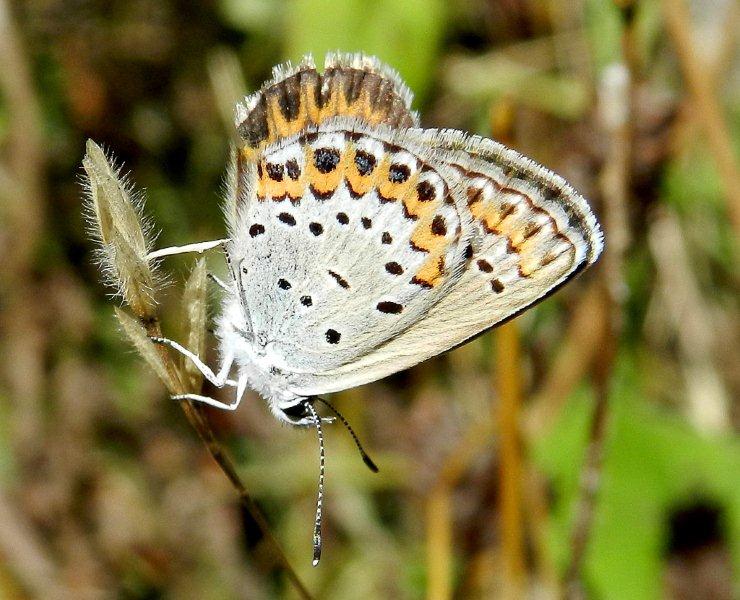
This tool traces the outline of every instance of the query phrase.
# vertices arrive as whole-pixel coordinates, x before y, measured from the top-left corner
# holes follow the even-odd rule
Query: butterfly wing
[[[583,198],[558,176],[497,143],[457,132],[415,129],[419,119],[410,109],[411,93],[395,73],[372,58],[359,55],[329,55],[321,75],[308,57],[298,67],[277,67],[272,80],[237,108],[237,129],[245,142],[238,153],[235,193],[227,206],[232,260],[244,271],[242,300],[248,315],[248,331],[270,364],[283,371],[295,394],[310,395],[335,391],[376,380],[452,348],[540,300],[597,258],[602,246],[598,224]]]
[[[301,378],[301,393],[313,394],[339,390],[376,380],[457,346],[476,335],[516,315],[553,292],[597,259],[603,247],[602,235],[597,221],[585,200],[559,176],[496,142],[452,131],[408,130],[402,143],[422,143],[436,149],[435,161],[449,167],[450,187],[462,196],[457,200],[469,214],[461,220],[471,229],[463,235],[471,240],[472,248],[463,273],[423,316],[400,334],[356,360],[325,372]]]

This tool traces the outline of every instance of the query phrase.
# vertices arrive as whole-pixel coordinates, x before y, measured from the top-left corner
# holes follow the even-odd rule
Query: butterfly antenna
[[[321,420],[312,404],[308,401],[303,404],[310,413],[315,424],[318,436],[319,446],[319,474],[317,503],[315,520],[313,538],[313,566],[317,566],[320,560],[322,547],[321,531],[322,521],[322,513],[324,489],[325,467],[325,452],[323,434],[321,424]]]
[[[359,451],[364,462],[371,471],[375,473],[379,471],[378,467],[365,451],[357,435],[347,420],[329,401],[317,396],[316,399],[320,401],[330,409],[340,420],[346,428],[352,437]]]
[[[247,320],[248,322],[248,316],[245,311],[247,306],[245,293],[243,285],[241,265],[245,259],[241,259],[236,267],[235,266],[229,253],[226,245],[224,242],[223,247],[224,254],[228,268],[232,277],[236,284],[239,295],[240,304],[242,312]]]

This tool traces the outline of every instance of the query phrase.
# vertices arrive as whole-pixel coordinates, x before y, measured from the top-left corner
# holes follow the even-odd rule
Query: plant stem
[[[730,135],[721,108],[720,103],[715,93],[712,78],[712,69],[702,64],[694,44],[690,13],[684,0],[662,0],[663,15],[668,33],[672,39],[689,92],[693,96],[695,116],[703,128],[707,138],[709,150],[714,156],[727,199],[727,212],[736,234],[740,234],[740,172],[737,167],[738,163],[733,151]]]
[[[259,528],[278,562],[284,570],[287,577],[301,598],[305,600],[309,600],[313,598],[293,568],[280,544],[273,534],[266,519],[250,494],[238,473],[232,460],[216,437],[202,408],[189,401],[181,401],[180,405],[189,423],[196,431],[204,443],[210,455],[228,479],[238,494],[240,504],[251,516]],[[181,375],[165,346],[157,346],[168,369],[176,382],[184,388]],[[162,332],[157,319],[142,320],[141,322],[150,337],[162,337]]]

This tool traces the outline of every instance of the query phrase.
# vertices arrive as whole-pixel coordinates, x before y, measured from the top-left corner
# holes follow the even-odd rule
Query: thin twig
[[[525,536],[522,508],[523,499],[522,486],[524,469],[522,454],[520,425],[523,400],[523,378],[521,366],[521,346],[518,322],[512,321],[501,326],[494,331],[495,350],[492,386],[498,401],[493,417],[499,438],[499,521],[501,544],[500,554],[502,563],[501,578],[504,598],[519,598],[523,596],[526,577]],[[490,117],[492,135],[506,143],[514,143],[512,136],[514,113],[512,104],[505,100],[493,106]]]
[[[693,98],[695,105],[694,115],[701,124],[706,134],[709,150],[714,156],[727,199],[727,211],[736,233],[740,235],[740,173],[727,126],[723,116],[720,103],[715,93],[712,70],[702,63],[693,40],[690,13],[684,0],[662,0],[663,15],[668,32],[673,39],[674,45],[688,89]]]
[[[496,329],[494,338],[496,345],[496,359],[495,384],[498,394],[498,407],[495,415],[500,443],[499,460],[500,528],[501,534],[502,579],[504,584],[503,597],[521,598],[524,587],[526,568],[522,506],[522,493],[523,469],[519,425],[522,402],[521,352],[518,327],[517,322],[510,322]]]

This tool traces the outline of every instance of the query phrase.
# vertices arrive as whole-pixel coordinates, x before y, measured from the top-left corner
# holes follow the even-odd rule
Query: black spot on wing
[[[417,186],[417,195],[420,202],[428,202],[434,199],[435,195],[435,190],[433,185],[428,181],[421,181]]]
[[[491,264],[487,261],[485,259],[481,259],[477,261],[477,265],[481,272],[489,273],[492,272],[493,268]]]
[[[369,175],[374,169],[376,164],[376,160],[374,156],[362,150],[358,150],[355,155],[354,161],[357,169],[360,175],[363,176]]]
[[[410,175],[410,170],[408,166],[403,164],[392,164],[389,169],[388,178],[390,182],[395,183],[404,183],[409,179]]]
[[[315,236],[320,236],[323,232],[323,226],[319,223],[315,222],[311,222],[309,225],[309,229],[311,233]]]
[[[337,331],[333,329],[328,329],[325,334],[326,339],[329,344],[337,344],[341,338],[341,334]]]
[[[285,166],[287,173],[291,180],[298,180],[300,176],[300,169],[298,164],[295,159],[291,159],[287,161]]]
[[[266,170],[269,177],[273,180],[279,182],[283,180],[284,174],[284,165],[277,163],[266,163]]]
[[[395,275],[401,275],[404,271],[403,267],[397,262],[393,261],[394,262],[389,262],[385,264],[385,270],[389,273]]]
[[[435,215],[432,222],[431,226],[431,230],[433,234],[438,236],[442,236],[446,235],[447,231],[446,224],[444,217],[440,215]]]
[[[332,276],[335,280],[342,288],[347,289],[350,287],[349,283],[339,274],[331,270],[327,271],[331,277]]]
[[[380,301],[376,307],[378,311],[388,314],[398,314],[402,312],[403,308],[401,304],[395,302],[387,301]]]
[[[320,173],[325,174],[332,172],[337,166],[340,160],[340,156],[339,151],[333,148],[319,148],[314,151],[314,164],[316,168]]]

